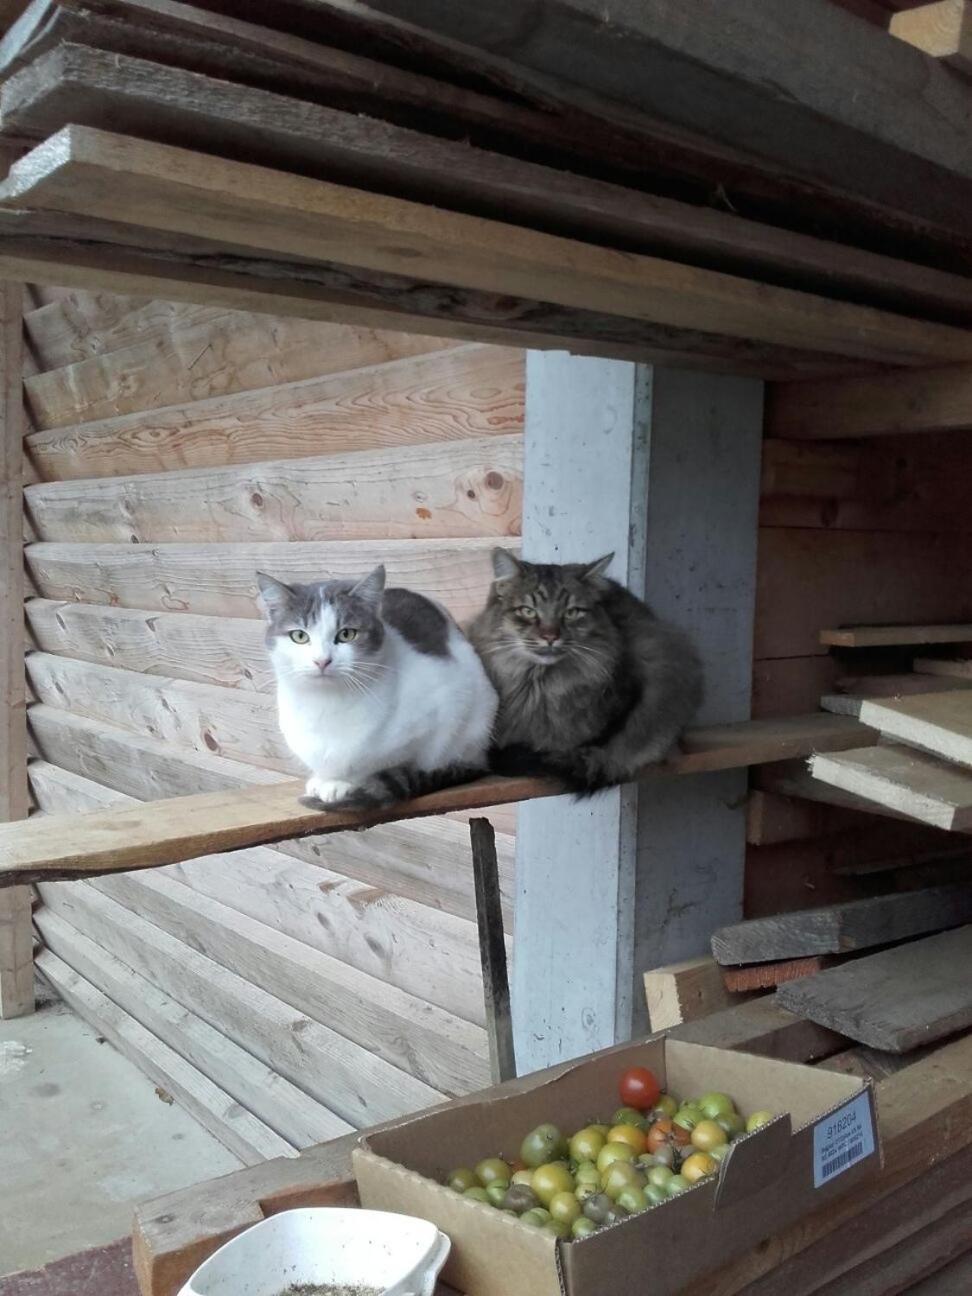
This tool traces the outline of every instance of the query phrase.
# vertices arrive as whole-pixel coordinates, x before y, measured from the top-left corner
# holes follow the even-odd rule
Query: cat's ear
[[[497,580],[511,579],[521,574],[523,568],[515,556],[508,551],[500,547],[492,549],[492,563],[494,575]]]
[[[271,620],[276,616],[291,607],[294,597],[294,591],[286,584],[262,572],[257,572],[257,581],[260,593],[259,602],[267,619]]]
[[[384,565],[379,565],[352,588],[351,594],[360,598],[370,606],[377,610],[380,605],[386,581],[386,573]]]
[[[611,552],[583,568],[582,577],[586,580],[595,580],[603,575],[614,558],[614,553]]]

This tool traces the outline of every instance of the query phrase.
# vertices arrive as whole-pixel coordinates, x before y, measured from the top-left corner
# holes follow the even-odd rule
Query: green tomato
[[[637,1155],[630,1144],[618,1142],[606,1144],[599,1154],[596,1163],[596,1167],[602,1176],[609,1166],[616,1161],[624,1161],[630,1163],[636,1162]]]
[[[690,1131],[694,1129],[695,1125],[702,1119],[700,1110],[697,1108],[682,1106],[673,1118],[673,1123],[681,1127]]]
[[[679,1103],[669,1094],[665,1093],[661,1093],[656,1101],[655,1105],[650,1115],[649,1123],[660,1118],[673,1118],[679,1107]]]
[[[569,1152],[572,1159],[577,1162],[594,1162],[607,1141],[605,1136],[598,1130],[588,1127],[577,1132],[569,1141]]]
[[[554,1195],[549,1204],[549,1210],[553,1220],[570,1225],[581,1215],[581,1206],[573,1192],[562,1192]]]
[[[588,1199],[583,1206],[583,1215],[599,1225],[604,1223],[607,1215],[613,1205],[612,1201],[606,1194],[600,1193]]]
[[[570,1225],[564,1222],[553,1219],[546,1222],[542,1228],[543,1232],[556,1238],[563,1238],[569,1235],[570,1231]]]
[[[511,1180],[512,1171],[510,1167],[503,1159],[493,1157],[482,1160],[475,1166],[475,1173],[480,1185],[487,1189],[493,1183],[502,1183],[509,1187]]]
[[[526,1169],[524,1170],[515,1172],[512,1176],[511,1181],[511,1185],[521,1185],[532,1188],[533,1170]]]
[[[575,1191],[574,1195],[577,1201],[581,1204],[585,1203],[588,1199],[599,1194],[601,1190],[599,1181],[598,1183],[585,1182],[578,1185]]]
[[[767,1110],[760,1110],[751,1114],[746,1121],[746,1132],[752,1132],[761,1127],[769,1122],[774,1118],[774,1114]]]
[[[656,1205],[660,1204],[668,1199],[668,1195],[664,1187],[649,1182],[643,1190],[645,1196],[650,1205]]]
[[[620,1125],[632,1125],[639,1129],[645,1128],[646,1122],[644,1113],[633,1108],[629,1107],[621,1107],[614,1114],[612,1122],[612,1127]]]
[[[502,1207],[506,1198],[509,1189],[509,1185],[502,1183],[494,1182],[487,1186],[486,1191],[488,1200],[493,1206]]]
[[[736,1109],[732,1100],[727,1094],[716,1091],[709,1091],[698,1100],[698,1104],[704,1116],[710,1119],[716,1119],[720,1116],[728,1115]]]
[[[539,1209],[533,1209],[526,1212],[519,1217],[522,1223],[534,1228],[541,1228],[548,1222],[549,1218],[547,1212]]]
[[[526,1166],[532,1169],[559,1159],[567,1154],[567,1145],[559,1129],[551,1124],[542,1124],[529,1133],[522,1142],[519,1156]]]
[[[710,1149],[709,1154],[713,1159],[720,1163],[726,1158],[730,1150],[730,1145],[726,1143]]]
[[[664,1189],[667,1184],[674,1176],[672,1170],[666,1166],[660,1165],[650,1168],[647,1175],[647,1180],[649,1184]]]
[[[582,1215],[571,1224],[571,1233],[574,1238],[579,1239],[589,1236],[598,1231],[598,1225],[594,1221]]]
[[[520,1185],[512,1185],[505,1193],[502,1204],[503,1208],[512,1211],[517,1214],[522,1214],[539,1206],[539,1200],[531,1187]]]
[[[629,1212],[619,1205],[615,1203],[608,1212],[605,1221],[605,1225],[611,1225],[629,1217]]]
[[[553,1197],[559,1193],[573,1193],[575,1188],[574,1180],[564,1164],[551,1163],[540,1166],[534,1171],[532,1187],[534,1192],[544,1206],[548,1206]]]
[[[674,1197],[688,1190],[691,1186],[688,1180],[679,1175],[674,1175],[665,1186],[665,1190],[669,1197]]]
[[[481,1202],[488,1205],[492,1204],[489,1199],[486,1189],[477,1186],[466,1189],[461,1195],[467,1199]]]
[[[602,1177],[602,1187],[607,1196],[616,1201],[624,1190],[628,1188],[641,1188],[645,1181],[644,1175],[632,1164],[621,1161],[616,1161],[607,1168]]]
[[[467,1189],[478,1186],[474,1171],[468,1168],[457,1168],[449,1173],[446,1179],[446,1184],[449,1188],[458,1193],[464,1193]]]
[[[600,1174],[594,1161],[582,1161],[576,1165],[574,1172],[574,1177],[577,1184],[588,1183],[599,1183],[600,1179]]]
[[[746,1131],[746,1123],[743,1117],[737,1111],[732,1111],[716,1118],[716,1122],[727,1134],[731,1138]]]
[[[640,1188],[627,1188],[618,1196],[616,1204],[624,1209],[630,1214],[635,1214],[647,1209],[650,1203],[644,1191]]]

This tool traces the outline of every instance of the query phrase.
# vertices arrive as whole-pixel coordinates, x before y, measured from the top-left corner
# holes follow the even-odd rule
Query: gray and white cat
[[[702,701],[703,679],[700,660],[687,634],[655,616],[646,604],[604,574],[613,554],[588,564],[553,565],[524,562],[501,548],[493,551],[494,579],[486,606],[467,630],[501,699],[490,762],[497,772],[513,774],[551,773],[581,794],[633,779],[641,767],[665,759]]]
[[[267,642],[276,676],[280,727],[289,748],[312,773],[306,785],[307,798],[316,804],[366,807],[389,803],[483,774],[498,699],[475,652],[449,615],[434,602],[408,589],[385,589],[385,570],[381,565],[363,579],[290,585],[258,572],[261,601],[268,623]]]

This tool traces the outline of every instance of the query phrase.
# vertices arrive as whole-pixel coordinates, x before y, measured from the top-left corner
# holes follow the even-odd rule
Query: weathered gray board
[[[972,771],[900,744],[880,744],[872,747],[849,750],[831,755],[818,753],[810,758],[810,768],[814,778],[827,785],[849,792],[919,821],[951,831],[964,832],[972,831]]]
[[[523,551],[528,560],[566,562],[616,551],[611,573],[697,637],[707,672],[707,701],[702,720],[727,721],[748,717],[761,423],[761,384],[749,380],[697,375],[553,353],[528,356]],[[566,798],[521,804],[518,814],[513,1009],[518,1068],[521,1074],[628,1038],[644,1025],[643,970],[704,952],[712,927],[740,917],[745,846],[745,774],[729,771],[698,775],[680,785],[674,776],[613,790],[580,804]]]
[[[901,1054],[972,1025],[972,980],[967,973],[972,955],[972,926],[965,927],[899,946],[781,986],[776,993],[776,1002],[782,1007],[869,1046]]]
[[[930,932],[940,931],[972,922],[972,885],[959,884],[891,894],[840,904],[755,919],[718,930],[712,936],[712,954],[720,964],[727,965],[785,960],[818,954],[849,952],[891,943]]]

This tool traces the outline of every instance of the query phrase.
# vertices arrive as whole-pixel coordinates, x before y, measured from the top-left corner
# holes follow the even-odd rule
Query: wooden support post
[[[0,286],[0,822],[26,818],[28,810],[26,707],[24,656],[23,497],[22,286],[4,282]],[[31,893],[26,885],[0,891],[0,1020],[32,1013],[34,1006]]]
[[[526,441],[523,550],[528,560],[561,562],[590,559],[613,549],[612,575],[695,635],[706,660],[708,716],[748,717],[762,400],[759,382],[712,375],[696,375],[555,353],[529,353],[527,366]],[[516,939],[513,974],[514,1031],[521,1074],[622,1040],[645,1026],[643,971],[702,953],[713,928],[740,915],[745,834],[745,773],[727,772],[678,781],[668,776],[606,792],[584,803],[562,798],[520,806],[517,839]]]
[[[496,1083],[514,1078],[516,1073],[504,928],[494,830],[488,818],[475,817],[470,820],[470,828],[479,940],[482,965],[486,1019],[492,1082]]]

